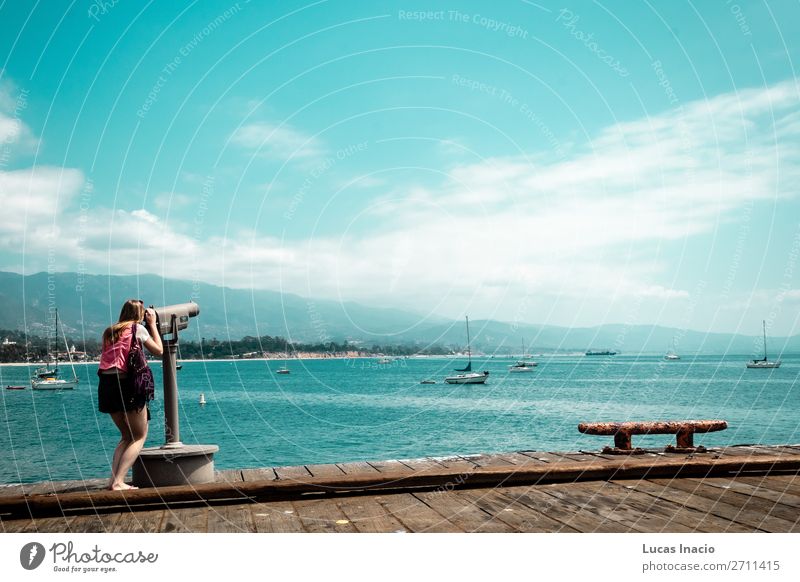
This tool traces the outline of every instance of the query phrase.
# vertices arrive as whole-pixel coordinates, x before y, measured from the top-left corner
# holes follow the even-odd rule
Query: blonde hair
[[[103,333],[102,340],[104,346],[114,344],[119,338],[123,330],[131,324],[135,324],[141,322],[144,318],[144,303],[140,300],[130,299],[125,302],[121,309],[118,322],[107,328]]]

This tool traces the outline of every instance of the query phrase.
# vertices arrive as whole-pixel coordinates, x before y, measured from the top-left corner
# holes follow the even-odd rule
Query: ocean
[[[535,358],[539,365],[532,373],[508,374],[509,359],[474,359],[472,369],[491,371],[486,385],[447,385],[441,381],[465,360],[441,358],[403,359],[381,364],[374,359],[288,361],[291,375],[274,374],[284,362],[263,360],[186,362],[178,373],[182,440],[186,444],[215,444],[221,447],[214,460],[217,469],[409,458],[521,450],[559,451],[598,450],[613,438],[583,435],[576,430],[580,421],[727,419],[728,430],[694,437],[697,444],[715,446],[750,443],[781,444],[800,442],[800,356],[785,357],[779,370],[746,370],[747,356],[696,356],[669,363],[660,357],[618,357],[546,356]],[[96,411],[96,364],[75,366],[81,382],[75,391],[51,392],[29,390],[31,366],[0,366],[0,394],[0,484],[105,477],[119,436],[109,417]],[[164,444],[161,368],[155,364],[157,396],[151,407],[152,418],[146,447]],[[661,446],[674,441],[674,435],[634,436],[634,446]],[[9,391],[5,386],[27,384],[27,390]],[[437,384],[419,384],[430,377]],[[208,404],[198,404],[202,392]]]

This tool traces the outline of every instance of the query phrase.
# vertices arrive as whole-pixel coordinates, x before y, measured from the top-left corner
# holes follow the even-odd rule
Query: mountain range
[[[200,304],[200,314],[181,337],[187,340],[212,339],[238,339],[245,336],[281,336],[293,341],[317,343],[347,339],[366,346],[391,344],[442,345],[458,348],[466,345],[466,332],[463,320],[456,321],[388,308],[377,308],[357,303],[305,298],[294,294],[265,290],[234,289],[198,282],[165,279],[155,275],[107,276],[72,273],[39,273],[25,276],[9,272],[0,272],[0,329],[23,330],[36,335],[46,335],[50,308],[57,306],[61,323],[71,339],[99,337],[105,327],[117,318],[124,299],[140,298],[148,305],[167,305],[192,300]],[[733,353],[758,355],[762,349],[762,336],[704,332],[651,325],[606,324],[594,327],[568,328],[547,325],[517,324],[492,320],[470,320],[473,349],[486,352],[519,353],[523,340],[529,353],[558,350],[563,352],[610,349],[623,353],[665,353],[674,343],[678,352],[684,354],[700,353],[713,354]],[[800,351],[800,336],[769,338],[770,355]]]

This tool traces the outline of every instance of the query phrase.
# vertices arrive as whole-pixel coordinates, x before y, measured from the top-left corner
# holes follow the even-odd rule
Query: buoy
[[[205,405],[206,403],[204,393],[201,393],[200,396],[199,404],[201,405]]]

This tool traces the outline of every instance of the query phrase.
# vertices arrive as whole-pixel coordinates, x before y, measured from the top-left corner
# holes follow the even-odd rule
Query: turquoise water
[[[218,469],[523,450],[565,450],[598,449],[612,438],[581,435],[575,427],[581,421],[723,418],[729,422],[729,430],[695,437],[698,443],[707,445],[800,443],[798,405],[800,401],[800,357],[786,357],[778,370],[746,370],[746,356],[700,357],[667,363],[659,357],[541,357],[534,373],[508,374],[510,360],[492,359],[474,362],[474,369],[491,371],[487,385],[446,385],[440,380],[462,361],[439,359],[408,359],[380,365],[374,360],[318,360],[289,362],[291,375],[273,375],[282,362],[248,361],[185,362],[179,374],[182,442],[220,445],[215,464]],[[109,417],[96,411],[96,364],[76,367],[82,384],[73,392],[5,391],[6,384],[28,384],[28,367],[0,366],[0,483],[105,477],[118,436]],[[163,409],[159,390],[152,408],[153,416],[147,446],[163,444]],[[659,447],[675,438],[664,435],[635,439],[634,444]],[[420,385],[426,377],[438,380],[436,385]],[[157,364],[153,369],[160,388],[161,370]],[[202,407],[197,403],[203,392],[208,404]]]

